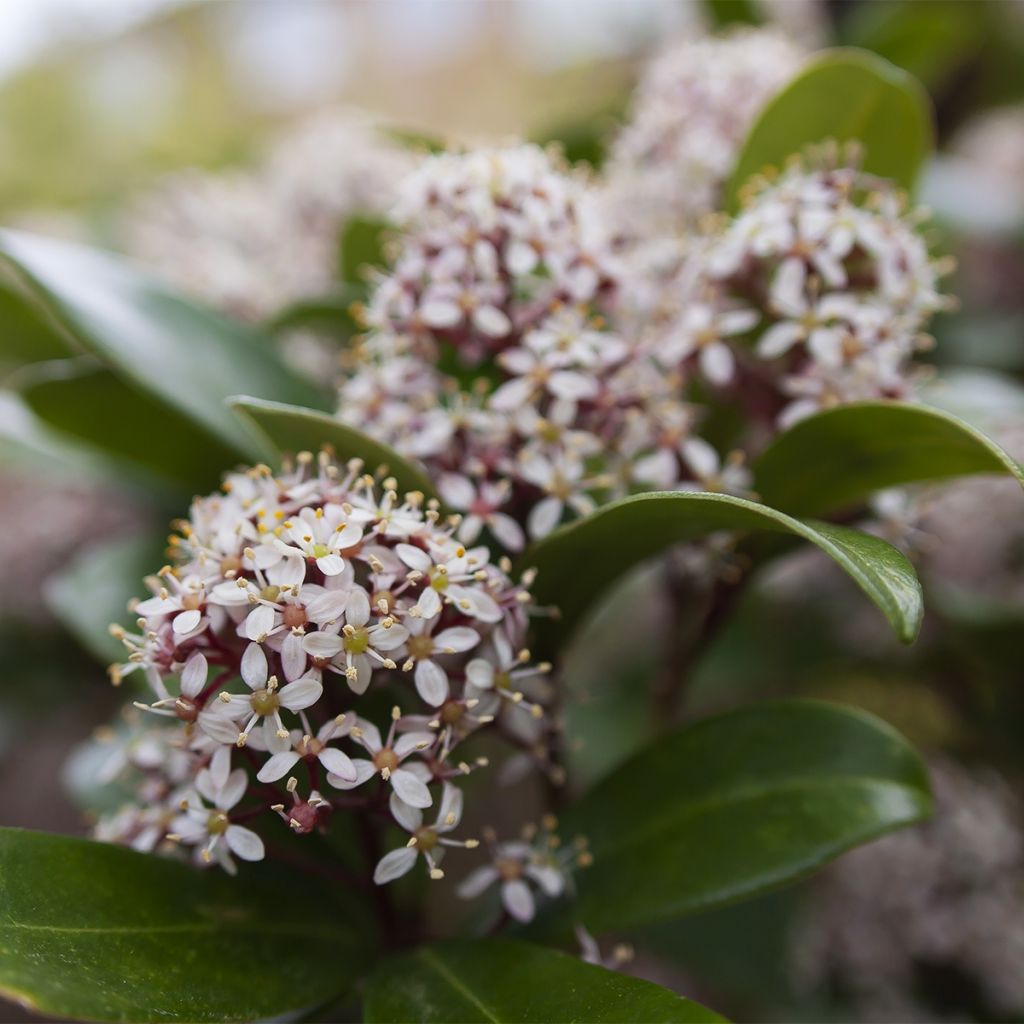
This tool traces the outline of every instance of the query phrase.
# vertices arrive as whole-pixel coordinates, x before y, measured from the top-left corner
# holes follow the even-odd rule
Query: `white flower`
[[[357,777],[356,769],[348,755],[339,749],[328,745],[332,741],[348,734],[351,727],[350,716],[339,715],[323,724],[314,737],[305,721],[306,733],[294,730],[286,737],[274,736],[268,738],[268,746],[271,756],[256,775],[260,782],[274,782],[288,774],[300,760],[318,761],[329,774],[353,783]]]
[[[363,588],[355,586],[346,598],[344,617],[346,621],[337,633],[329,627],[307,634],[302,642],[305,652],[313,658],[327,663],[327,667],[344,674],[350,688],[356,694],[364,694],[371,680],[375,664],[386,669],[396,669],[396,663],[389,655],[402,646],[409,634],[407,628],[399,623],[389,614],[382,615],[372,623],[369,597]]]
[[[458,788],[447,782],[443,784],[438,814],[433,826],[424,826],[422,812],[418,807],[409,805],[394,793],[390,797],[391,816],[411,837],[406,846],[389,852],[380,860],[375,869],[373,879],[377,885],[386,884],[408,873],[414,865],[418,855],[422,854],[428,866],[430,878],[436,880],[443,878],[445,874],[439,865],[444,847],[474,848],[479,844],[474,840],[459,841],[448,838],[447,834],[459,826],[463,809],[463,794]]]
[[[412,807],[424,808],[430,806],[433,800],[425,780],[418,773],[418,766],[401,767],[408,758],[432,747],[437,739],[432,732],[408,732],[396,737],[396,727],[402,715],[397,707],[393,712],[391,725],[386,740],[382,740],[378,727],[361,718],[350,730],[350,735],[371,754],[371,759],[354,759],[352,763],[356,771],[356,777],[353,781],[333,774],[328,774],[328,781],[337,788],[346,790],[358,787],[378,773],[400,798]]]
[[[268,675],[268,661],[260,644],[249,643],[241,660],[240,674],[243,681],[252,692],[248,695],[229,694],[225,690],[199,717],[200,726],[209,735],[220,742],[244,746],[252,729],[262,720],[263,724],[264,742],[269,746],[274,736],[286,738],[289,734],[281,718],[281,708],[296,712],[311,706],[320,698],[323,688],[319,680],[305,676],[278,689],[277,676]]]
[[[481,636],[471,628],[460,626],[446,628],[434,636],[432,632],[437,623],[437,619],[410,618],[409,623],[409,635],[406,643],[407,659],[402,667],[404,671],[413,670],[417,693],[429,705],[439,707],[449,697],[449,678],[438,657],[466,652],[479,645]]]
[[[199,847],[202,860],[209,863],[214,857],[229,874],[237,874],[237,869],[231,858],[232,853],[244,860],[258,861],[264,858],[264,845],[259,836],[248,828],[231,822],[229,813],[246,793],[247,777],[243,769],[230,770],[230,748],[224,747],[215,753],[210,766],[199,772],[195,780],[196,792],[184,800],[184,813],[172,821],[173,835],[182,843]]]
[[[521,551],[525,545],[525,537],[519,524],[509,515],[500,511],[507,501],[511,487],[507,480],[494,482],[482,481],[477,488],[465,474],[446,473],[438,481],[438,490],[447,507],[467,512],[460,524],[457,535],[465,544],[472,544],[478,539],[484,526],[488,527],[495,538],[509,551]]]
[[[531,883],[552,899],[562,894],[566,884],[565,874],[554,863],[545,863],[533,846],[525,842],[512,841],[498,844],[491,850],[492,864],[474,870],[458,887],[458,895],[466,900],[476,898],[494,884],[500,883],[501,901],[508,914],[517,921],[526,922],[532,920],[536,909],[536,901]]]

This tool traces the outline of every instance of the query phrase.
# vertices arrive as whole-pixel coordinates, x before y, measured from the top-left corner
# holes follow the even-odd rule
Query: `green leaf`
[[[44,1014],[89,1021],[253,1021],[307,1008],[342,993],[353,982],[368,944],[364,923],[351,919],[357,904],[334,902],[329,887],[304,882],[301,874],[276,875],[265,865],[244,865],[238,878],[109,845],[15,829],[0,829],[0,993]]]
[[[12,282],[0,280],[0,365],[17,365],[44,360],[63,358],[72,354],[67,343],[53,326],[41,319],[33,309],[26,295]]]
[[[777,437],[755,462],[755,487],[765,502],[799,515],[822,515],[861,502],[880,489],[923,481],[935,481],[968,474],[1007,474],[1024,484],[1024,469],[986,435],[951,414],[924,406],[895,402],[874,401],[848,405],[821,412],[799,422]]]
[[[350,217],[343,229],[340,244],[340,268],[342,280],[348,284],[359,285],[365,283],[366,268],[381,267],[387,263],[384,254],[384,238],[390,226],[387,222],[376,218],[362,216]]]
[[[689,726],[665,738],[612,772],[563,817],[563,830],[588,836],[594,864],[578,873],[579,913],[587,927],[596,932],[648,923],[728,904],[801,878],[844,851],[894,829],[924,819],[932,810],[926,773],[920,758],[894,729],[870,715],[841,706],[808,701],[781,701],[752,704]]]
[[[327,334],[344,341],[359,332],[360,328],[353,318],[351,311],[352,304],[362,297],[362,290],[351,287],[344,287],[336,293],[294,303],[278,313],[266,324],[268,330],[275,333],[297,329],[308,329]]]
[[[93,354],[135,390],[153,400],[148,420],[134,429],[155,434],[164,429],[160,418],[165,412],[189,419],[210,439],[245,457],[262,457],[254,439],[224,405],[226,396],[243,391],[263,397],[317,405],[320,396],[312,387],[291,373],[278,358],[269,340],[256,331],[179,297],[126,261],[97,249],[5,230],[0,233],[0,262],[6,263],[30,293],[39,316],[55,323],[74,346]]]
[[[840,25],[843,41],[876,53],[921,79],[934,93],[946,84],[984,45],[986,32],[985,19],[979,16],[975,0],[960,3],[955,0],[897,0],[887,3],[863,4],[851,9]]]
[[[610,971],[554,950],[505,939],[455,941],[418,949],[412,954],[390,959],[368,981],[364,1011],[365,1024],[408,1024],[412,1022],[444,1024],[455,1021],[465,1024],[574,1022],[631,1024],[635,1022],[721,1022],[720,1016],[657,985]]]
[[[715,27],[720,28],[737,24],[760,24],[763,20],[758,11],[756,3],[752,0],[704,0],[703,6],[710,20]]]
[[[157,405],[150,395],[138,389],[132,381],[113,372],[90,356],[37,364],[19,376],[19,390],[26,403],[43,422],[69,436],[161,476],[190,492],[211,490],[217,486],[224,471],[238,461],[238,449],[214,436],[178,410]]]
[[[315,452],[327,444],[342,462],[356,456],[364,461],[368,472],[375,472],[378,467],[386,467],[388,473],[397,479],[400,491],[418,490],[431,497],[434,492],[432,484],[422,469],[387,446],[330,416],[311,409],[251,398],[247,396],[236,396],[229,400],[230,407],[240,416],[252,423],[280,453],[294,453],[305,450]]]
[[[912,190],[921,167],[932,146],[931,112],[926,92],[912,76],[872,53],[851,48],[825,51],[808,63],[800,74],[767,105],[749,133],[732,176],[727,195],[727,209],[737,210],[740,190],[750,177],[769,166],[781,167],[790,156],[830,138],[840,142],[855,140],[864,146],[863,169]]]
[[[92,545],[82,551],[66,569],[48,581],[46,589],[46,602],[60,621],[82,645],[105,664],[125,659],[126,652],[122,644],[110,635],[108,627],[113,623],[132,623],[126,606],[133,597],[147,597],[143,582],[145,577],[158,571],[166,560],[164,538],[144,535]]]
[[[597,598],[611,583],[632,567],[680,542],[696,540],[720,530],[759,531],[791,535],[811,542],[832,558],[861,588],[881,610],[902,642],[910,642],[917,636],[923,614],[921,590],[913,568],[903,554],[883,540],[855,530],[821,522],[799,520],[761,504],[719,493],[644,493],[602,506],[589,516],[563,526],[531,547],[520,561],[538,569],[538,578],[531,589],[538,602],[558,605],[562,619],[552,627],[563,636],[575,626]]]

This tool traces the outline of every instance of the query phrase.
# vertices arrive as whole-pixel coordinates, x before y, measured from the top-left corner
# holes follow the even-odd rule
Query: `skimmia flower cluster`
[[[683,377],[665,371],[633,341],[612,327],[620,281],[609,248],[600,246],[600,222],[586,184],[557,165],[555,157],[534,145],[434,158],[413,175],[397,219],[408,227],[399,240],[395,268],[380,281],[366,312],[371,331],[356,352],[339,396],[339,417],[428,464],[448,506],[465,514],[457,536],[472,544],[485,526],[507,550],[521,550],[527,537],[543,537],[568,516],[589,513],[598,501],[637,489],[665,488],[742,489],[748,481],[738,465],[723,468],[717,452],[693,434],[698,414],[681,400]],[[478,381],[461,385],[459,366],[474,366],[487,354],[492,358]]]
[[[362,211],[377,213],[394,202],[398,182],[415,166],[416,156],[388,137],[366,116],[343,112],[314,115],[277,140],[263,161],[252,171],[226,173],[184,172],[169,177],[135,203],[121,231],[126,249],[177,287],[247,320],[258,320],[273,315],[292,302],[327,293],[333,287],[340,233],[347,218]]]
[[[720,38],[686,39],[669,46],[649,63],[634,95],[632,116],[615,141],[610,156],[605,201],[616,232],[627,240],[643,240],[692,230],[702,216],[719,208],[723,183],[727,180],[748,130],[765,102],[795,74],[803,57],[798,47],[778,31],[747,29]]]
[[[97,834],[148,850],[168,843],[193,848],[198,859],[236,870],[233,858],[260,860],[282,819],[299,835],[325,827],[332,810],[361,811],[392,822],[408,835],[407,844],[380,859],[374,879],[381,885],[408,871],[421,854],[432,877],[443,876],[439,863],[445,848],[477,846],[458,831],[462,810],[461,778],[487,761],[462,759],[461,742],[487,726],[510,738],[516,749],[544,740],[545,664],[533,664],[524,646],[530,603],[527,578],[516,584],[483,547],[466,548],[455,536],[459,517],[446,519],[419,492],[398,496],[392,480],[376,481],[356,460],[346,466],[306,453],[280,476],[263,467],[227,476],[222,493],[197,500],[171,539],[173,561],[148,582],[153,595],[135,604],[138,632],[118,631],[130,655],[111,670],[115,681],[142,677],[152,693],[137,705],[151,725],[130,732],[113,758],[114,772],[135,770],[139,802],[98,824]],[[395,705],[386,721],[375,721],[371,710],[382,701]],[[536,884],[551,892],[553,882],[546,873]]]
[[[752,385],[762,393],[776,392],[782,426],[821,408],[852,401],[882,397],[905,397],[912,387],[911,359],[932,340],[923,332],[932,314],[950,305],[938,286],[949,265],[933,259],[918,227],[922,214],[906,210],[905,197],[889,184],[857,169],[856,153],[829,146],[793,161],[780,176],[753,181],[741,212],[706,237],[692,240],[690,251],[649,316],[648,343],[666,367],[682,366],[703,375],[713,386]]]

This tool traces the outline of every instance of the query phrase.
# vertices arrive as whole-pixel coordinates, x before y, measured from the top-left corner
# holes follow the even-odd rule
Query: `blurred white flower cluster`
[[[149,581],[152,596],[135,604],[138,632],[117,631],[130,653],[126,662],[112,667],[114,681],[141,674],[152,693],[152,703],[135,705],[166,720],[167,728],[135,729],[113,753],[116,770],[135,770],[138,802],[98,824],[97,835],[147,849],[169,843],[193,848],[198,859],[235,871],[234,858],[262,860],[270,829],[249,827],[276,813],[299,835],[325,827],[332,810],[359,810],[410,832],[409,844],[381,858],[374,878],[380,885],[407,872],[420,853],[436,879],[445,847],[478,845],[449,835],[459,824],[463,800],[457,782],[487,760],[463,761],[459,747],[467,737],[488,726],[508,739],[516,753],[542,745],[552,723],[544,718],[547,664],[533,665],[524,644],[530,600],[524,583],[512,583],[505,563],[493,565],[486,547],[465,548],[454,536],[458,517],[446,521],[418,492],[399,497],[390,479],[378,484],[356,461],[343,468],[327,457],[303,454],[294,468],[276,477],[265,466],[226,477],[223,494],[198,499],[172,539],[173,561]],[[380,726],[371,719],[382,701],[395,707]],[[424,825],[423,812],[437,807],[434,823]]]
[[[447,505],[466,514],[458,536],[470,544],[485,526],[510,551],[524,547],[524,530],[533,538],[545,536],[567,515],[586,515],[599,500],[654,486],[743,490],[748,480],[735,464],[723,469],[714,448],[692,435],[698,412],[682,400],[684,377],[666,372],[636,342],[613,328],[620,279],[586,182],[534,145],[433,157],[407,182],[397,219],[404,224],[393,271],[383,276],[369,303],[370,334],[352,358],[352,372],[340,387],[338,416],[424,462],[437,479]],[[463,381],[488,353],[494,357],[479,380],[464,386]]]
[[[849,853],[828,869],[815,887],[792,951],[795,976],[804,989],[840,991],[848,998],[858,1019],[873,1021],[935,1021],[936,1008],[920,1002],[920,971],[940,969],[962,980],[961,992],[971,1001],[954,1009],[972,1019],[1017,1019],[1024,1009],[1024,974],[1018,969],[1024,955],[1024,807],[1004,779],[991,770],[969,770],[945,759],[930,764],[937,805],[934,821],[887,837]]]
[[[924,330],[933,314],[951,304],[939,291],[939,281],[950,264],[932,258],[918,224],[922,214],[908,211],[904,197],[891,184],[857,170],[856,153],[827,145],[792,162],[780,175],[751,182],[741,212],[695,240],[657,297],[661,303],[646,311],[647,343],[666,367],[700,372],[714,386],[732,385],[740,401],[780,408],[781,427],[820,409],[852,401],[911,394],[913,355],[932,344]]]
[[[649,62],[634,95],[631,118],[618,135],[611,150],[603,200],[615,234],[627,240],[643,241],[680,234],[693,229],[703,216],[720,208],[723,186],[729,177],[747,133],[760,109],[798,70],[804,56],[788,37],[774,30],[745,29],[720,38],[684,39],[669,46]]]
[[[277,139],[263,162],[251,171],[217,173],[192,170],[169,177],[133,205],[122,228],[124,247],[174,286],[245,320],[261,320],[298,300],[328,293],[336,282],[342,228],[348,218],[360,212],[378,213],[394,202],[398,182],[415,166],[416,154],[390,138],[365,115],[345,112],[314,115]]]

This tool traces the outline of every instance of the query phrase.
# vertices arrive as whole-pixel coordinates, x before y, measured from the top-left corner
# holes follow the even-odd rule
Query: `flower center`
[[[368,630],[364,627],[353,628],[351,633],[346,635],[343,640],[343,644],[345,651],[351,654],[357,655],[365,653],[369,647],[369,635]]]
[[[417,660],[423,660],[429,658],[433,652],[434,643],[432,638],[428,635],[420,635],[410,637],[407,642],[410,655]]]
[[[497,671],[494,676],[494,687],[503,690],[508,690],[512,688],[512,682],[510,674],[506,671]]]
[[[302,604],[286,605],[282,617],[285,626],[291,629],[297,628],[303,626],[308,622],[308,618],[305,607]]]
[[[198,718],[199,708],[197,704],[193,699],[181,694],[175,701],[174,706],[174,713],[179,720],[189,723],[195,722]]]
[[[250,703],[253,710],[257,715],[264,716],[272,715],[280,706],[280,701],[277,695],[274,691],[267,689],[262,689],[254,692],[250,699]]]
[[[452,725],[456,723],[463,717],[465,710],[462,704],[453,701],[449,701],[444,704],[441,710],[440,715],[441,721],[447,725]]]
[[[415,835],[417,842],[417,848],[423,852],[428,853],[437,845],[438,839],[437,833],[431,828],[421,828],[416,831]]]
[[[398,757],[392,749],[385,747],[373,755],[372,759],[375,766],[380,772],[386,770],[390,773],[399,767],[400,762]]]
[[[495,867],[501,877],[505,881],[510,881],[518,879],[522,876],[522,865],[520,861],[511,859],[500,859],[495,862]]]
[[[221,811],[215,811],[210,813],[207,823],[207,832],[212,836],[216,836],[223,835],[227,830],[229,826],[229,820],[227,814]]]
[[[202,596],[198,594],[188,594],[182,600],[182,608],[187,611],[200,610],[202,603]]]
[[[317,559],[327,557],[330,553],[330,549],[324,544],[318,543],[313,546],[312,551],[313,557]]]
[[[430,586],[437,591],[442,592],[448,588],[449,584],[448,576],[446,572],[437,572],[431,575]]]
[[[262,589],[260,595],[261,599],[270,602],[276,602],[280,594],[280,587],[273,585],[268,585]]]

